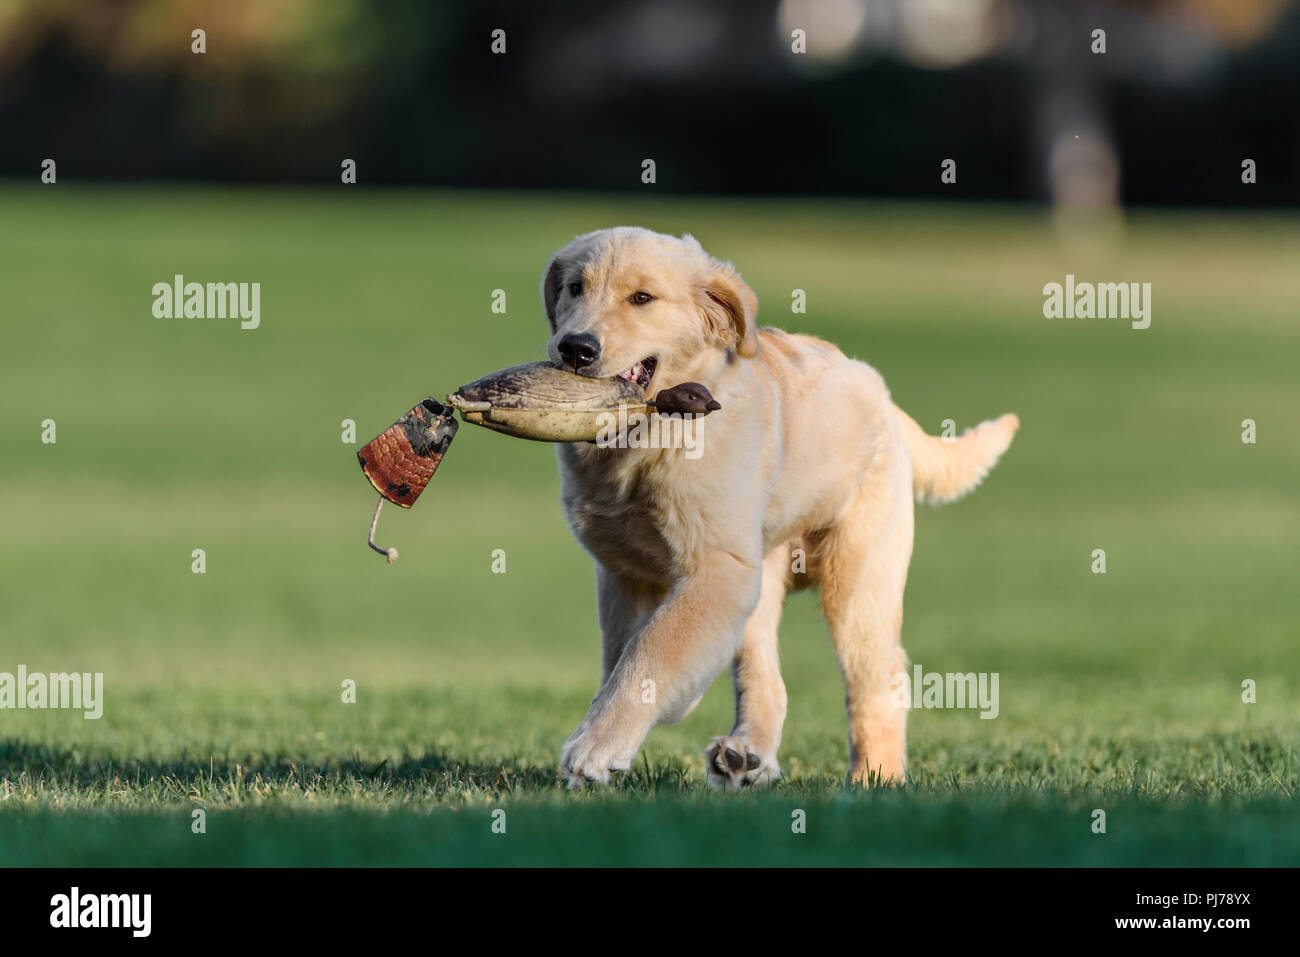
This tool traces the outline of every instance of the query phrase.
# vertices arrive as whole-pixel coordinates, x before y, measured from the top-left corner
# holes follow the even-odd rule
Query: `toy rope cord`
[[[369,527],[368,546],[386,557],[389,564],[399,557],[396,548],[383,548],[375,543],[374,538],[380,513],[385,499],[403,508],[410,508],[424,490],[450,444],[459,426],[450,409],[431,399],[425,399],[359,451],[358,456],[363,472],[380,495]]]

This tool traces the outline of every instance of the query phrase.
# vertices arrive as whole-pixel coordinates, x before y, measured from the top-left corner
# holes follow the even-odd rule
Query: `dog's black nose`
[[[594,363],[600,355],[600,343],[594,334],[590,333],[568,334],[558,343],[557,349],[563,364],[572,368],[576,371]]]

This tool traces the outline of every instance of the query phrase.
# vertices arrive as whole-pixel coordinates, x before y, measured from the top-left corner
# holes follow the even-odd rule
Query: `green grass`
[[[718,201],[339,191],[234,191],[63,186],[0,189],[0,260],[7,265],[0,342],[0,670],[104,671],[106,710],[97,722],[71,712],[0,711],[0,861],[12,864],[576,864],[1231,865],[1300,863],[1300,693],[1296,399],[1300,218],[1139,212],[1105,245],[1065,245],[1037,211],[817,201]],[[389,567],[362,543],[373,499],[339,430],[352,417],[362,443],[417,401],[508,364],[541,357],[546,337],[536,289],[547,254],[577,232],[627,221],[695,236],[736,263],[760,295],[762,321],[828,337],[883,372],[898,402],[932,431],[1015,410],[1024,424],[1010,453],[974,497],[919,516],[903,639],[912,659],[929,670],[999,672],[1001,715],[916,710],[910,719],[910,784],[874,792],[846,786],[845,726],[837,667],[811,595],[790,600],[781,633],[789,702],[781,785],[766,794],[717,795],[703,785],[702,747],[730,726],[730,685],[724,677],[683,723],[652,732],[635,771],[606,792],[566,793],[557,780],[559,748],[594,692],[600,666],[590,563],[564,528],[552,449],[465,427],[417,508],[385,512],[378,538],[403,552]],[[1153,282],[1153,326],[1043,319],[1041,286],[1069,272],[1082,279]],[[262,327],[152,317],[151,286],[179,272],[196,281],[262,281]],[[807,290],[809,313],[790,315],[791,289]],[[1107,549],[1107,575],[1090,574],[1091,549]],[[1241,444],[1241,419],[1258,421],[1259,443]],[[193,548],[207,550],[207,574],[190,574]],[[57,420],[57,445],[39,442],[44,418]],[[207,834],[190,833],[192,809],[207,810]],[[495,288],[507,290],[508,314],[489,311]],[[357,704],[340,702],[341,681],[357,681]],[[1257,682],[1257,704],[1240,701],[1245,678]],[[507,552],[507,574],[490,572],[496,548]],[[1096,808],[1107,811],[1107,834],[1090,831]],[[791,833],[793,811],[806,811],[807,833]],[[506,811],[506,834],[491,831],[495,809]]]

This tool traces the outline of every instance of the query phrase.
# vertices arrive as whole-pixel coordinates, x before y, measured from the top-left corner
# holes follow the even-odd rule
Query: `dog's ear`
[[[556,331],[556,309],[559,297],[562,290],[565,270],[568,264],[562,261],[558,255],[551,258],[545,271],[542,282],[541,292],[547,317],[552,331]]]
[[[752,358],[757,354],[756,320],[758,308],[757,296],[730,263],[715,262],[702,288],[704,313],[709,326],[724,343],[734,346],[741,357]]]

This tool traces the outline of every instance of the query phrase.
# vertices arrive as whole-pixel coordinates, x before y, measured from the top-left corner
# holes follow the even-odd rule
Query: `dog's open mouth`
[[[653,377],[657,364],[657,359],[653,357],[647,357],[617,376],[635,383],[643,389],[647,389]]]

